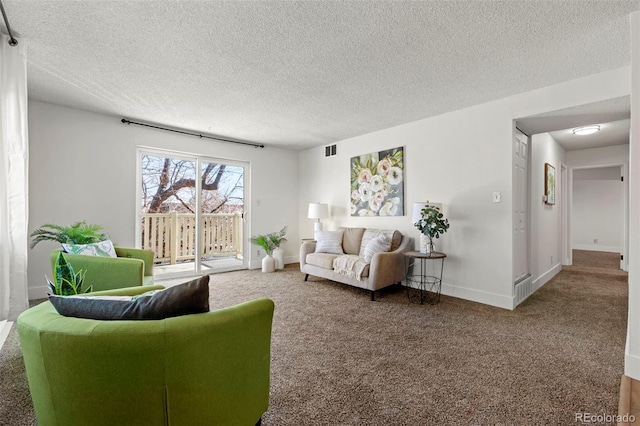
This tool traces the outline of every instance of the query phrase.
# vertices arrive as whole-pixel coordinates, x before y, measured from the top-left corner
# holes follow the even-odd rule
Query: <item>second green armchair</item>
[[[153,284],[153,263],[154,251],[130,248],[116,248],[117,258],[64,253],[65,258],[75,271],[86,270],[85,281],[87,285],[93,285],[93,291],[99,291]],[[60,250],[53,250],[50,255],[51,266],[54,267],[56,259]]]

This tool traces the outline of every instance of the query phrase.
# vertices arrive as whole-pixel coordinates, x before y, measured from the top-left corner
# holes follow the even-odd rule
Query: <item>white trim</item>
[[[592,251],[606,252],[615,253],[621,253],[621,247],[609,246],[594,245],[584,244],[577,244],[573,246],[573,249],[579,250]]]
[[[12,321],[11,321],[4,320],[0,321],[0,350],[7,338],[13,323]]]
[[[564,163],[560,161],[560,168],[561,210],[561,242],[562,246],[561,253],[561,263],[564,265],[572,265],[571,222],[571,211],[572,195],[571,172],[568,166]]]
[[[533,293],[539,289],[559,273],[562,269],[562,264],[558,263],[538,278],[533,282]]]
[[[509,296],[461,287],[449,284],[443,283],[441,289],[441,294],[444,295],[458,298],[493,306],[500,308],[511,310],[513,309],[513,296]]]
[[[629,354],[628,351],[625,351],[625,363],[624,374],[629,377],[635,380],[640,380],[640,357],[633,355]]]

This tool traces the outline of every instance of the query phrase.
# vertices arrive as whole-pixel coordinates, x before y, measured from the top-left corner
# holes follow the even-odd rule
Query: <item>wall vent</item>
[[[325,157],[333,156],[337,154],[337,146],[338,145],[334,144],[325,147]]]
[[[515,305],[517,306],[527,298],[533,293],[533,284],[532,280],[531,275],[527,275],[527,276],[519,280],[514,283],[515,291]]]

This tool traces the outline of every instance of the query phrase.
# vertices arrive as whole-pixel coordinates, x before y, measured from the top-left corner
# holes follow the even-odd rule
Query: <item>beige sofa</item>
[[[300,270],[305,274],[305,282],[311,275],[365,289],[371,291],[371,301],[375,300],[375,292],[390,285],[400,284],[406,276],[406,267],[403,253],[412,249],[412,239],[402,235],[399,231],[358,228],[341,228],[337,231],[322,232],[317,235],[317,241],[305,241],[300,248]],[[383,247],[386,242],[390,242],[388,247]],[[333,239],[333,244],[326,241]]]

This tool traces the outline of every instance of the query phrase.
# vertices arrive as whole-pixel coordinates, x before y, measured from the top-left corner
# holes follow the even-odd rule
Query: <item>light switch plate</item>
[[[501,201],[501,192],[493,192],[492,198],[492,202],[495,203],[500,203]]]

